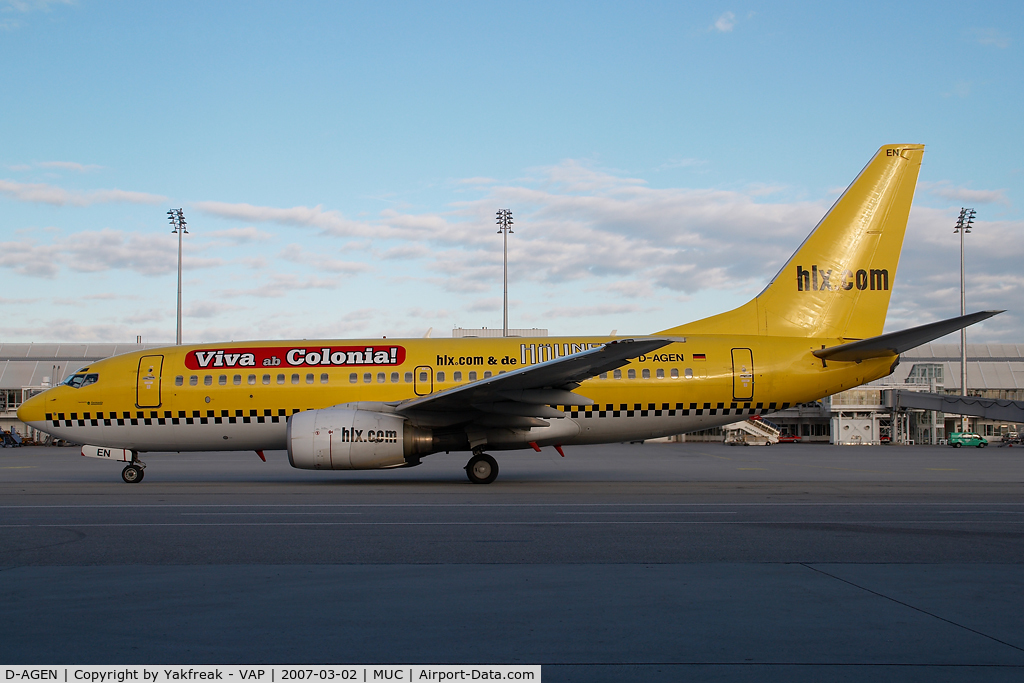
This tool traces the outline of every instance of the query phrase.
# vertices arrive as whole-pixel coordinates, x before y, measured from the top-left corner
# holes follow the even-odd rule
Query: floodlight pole
[[[961,286],[961,316],[966,314],[965,286],[964,235],[970,232],[976,213],[973,208],[962,208],[954,230],[960,237],[960,264]],[[966,330],[964,326],[961,330],[961,396],[967,396],[967,377]],[[968,416],[964,415],[961,418],[961,432],[968,432]]]
[[[167,212],[170,222],[173,227],[172,232],[177,234],[179,238],[178,242],[177,283],[177,315],[176,344],[181,346],[182,342],[182,242],[183,234],[187,234],[186,223],[184,217],[182,208],[169,210]]]
[[[508,234],[513,233],[511,227],[513,223],[511,210],[507,209],[499,209],[496,214],[499,227],[498,232],[503,234],[503,240],[504,244],[503,249],[503,337],[508,337],[508,290],[507,267],[507,238]]]

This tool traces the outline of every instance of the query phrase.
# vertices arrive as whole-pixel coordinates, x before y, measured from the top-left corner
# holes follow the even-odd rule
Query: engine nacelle
[[[398,415],[374,411],[340,407],[306,411],[292,415],[288,421],[287,448],[291,466],[302,469],[384,469],[418,464],[417,456],[432,453],[432,431],[410,425]]]

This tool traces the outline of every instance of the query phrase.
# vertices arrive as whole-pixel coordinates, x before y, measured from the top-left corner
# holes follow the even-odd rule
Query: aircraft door
[[[733,400],[738,401],[749,401],[753,400],[754,384],[754,374],[752,356],[752,350],[747,348],[733,348],[732,353],[733,377]]]
[[[161,404],[161,382],[163,355],[148,355],[140,358],[137,379],[137,399],[136,404],[138,408],[158,408]]]
[[[433,390],[433,368],[430,366],[417,366],[414,371],[414,390],[417,395],[422,396],[431,394]]]

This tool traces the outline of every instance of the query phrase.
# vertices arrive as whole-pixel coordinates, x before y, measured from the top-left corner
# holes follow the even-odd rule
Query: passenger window
[[[484,378],[489,378],[492,376],[492,372],[490,371],[485,371],[484,374]]]
[[[358,377],[357,373],[350,373],[349,379],[350,383],[354,384],[358,382]]]
[[[176,376],[174,382],[175,386],[183,386],[184,380],[183,376]]]
[[[251,385],[255,385],[257,382],[257,378],[255,374],[250,374],[247,379],[248,384]],[[268,379],[269,381],[269,376]]]
[[[213,383],[213,379],[211,375],[208,375],[204,376],[204,385],[207,386],[211,386]]]
[[[262,378],[262,384],[267,385],[271,384],[271,375],[267,374],[264,374]]]
[[[413,380],[413,373],[411,372],[406,372],[404,375],[404,382],[407,383],[411,383]]]
[[[600,379],[604,380],[608,379],[608,374],[607,372],[605,373],[601,373],[599,376]]]
[[[659,367],[656,371],[656,378],[659,379],[664,379],[665,377],[664,369]]]
[[[462,380],[462,375],[461,371],[457,371],[453,373],[453,381],[456,382],[461,382]]]
[[[629,369],[627,372],[627,378],[631,380],[637,379],[636,378],[636,373],[635,369]]]
[[[445,372],[442,371],[437,373],[437,381],[440,382],[444,382],[445,380]]]
[[[399,373],[397,372],[392,372],[390,378],[391,383],[398,383],[399,381]]]
[[[470,382],[478,380],[477,379],[477,372],[475,371],[470,371],[468,374],[468,378]]]
[[[312,373],[307,373],[306,378],[306,383],[309,384],[313,384],[314,382],[314,374]]]
[[[192,375],[189,379],[189,385],[192,386],[197,386],[198,382],[198,378],[196,375]]]
[[[291,376],[291,383],[294,384],[299,384],[300,378],[299,379],[299,374],[295,373],[294,372]]]
[[[613,379],[619,380],[622,379],[622,375],[621,370],[617,369],[613,371]]]
[[[381,372],[377,374],[377,382],[380,383],[385,383],[386,379],[386,374],[383,372]]]
[[[419,381],[422,382],[427,382],[428,380],[428,373],[426,372],[420,372],[419,377]]]
[[[686,379],[693,379],[693,372],[692,368],[686,368],[684,372]],[[678,378],[678,370],[673,369],[673,378]]]
[[[367,372],[363,374],[363,382],[366,383],[371,383],[372,381],[372,373]]]
[[[220,375],[218,379],[218,381],[219,385],[224,386],[227,384],[227,376],[225,375]]]
[[[320,383],[323,384],[328,384],[329,380],[329,374],[327,373],[322,373],[320,377]]]
[[[282,385],[285,383],[285,375],[283,374],[278,374],[276,380],[277,384]]]
[[[642,369],[642,379],[650,379],[650,370],[648,369]]]
[[[241,375],[234,375],[233,378],[233,384],[237,386],[242,384],[241,383],[242,380]]]

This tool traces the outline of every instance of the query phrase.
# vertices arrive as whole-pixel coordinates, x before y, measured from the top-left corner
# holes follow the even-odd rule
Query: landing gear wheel
[[[465,468],[468,477],[471,482],[475,484],[490,484],[497,478],[499,470],[498,465],[494,458],[485,453],[480,453],[475,455],[470,460]]]
[[[142,482],[144,476],[144,469],[134,464],[129,464],[122,470],[122,478],[124,482],[129,484]]]

